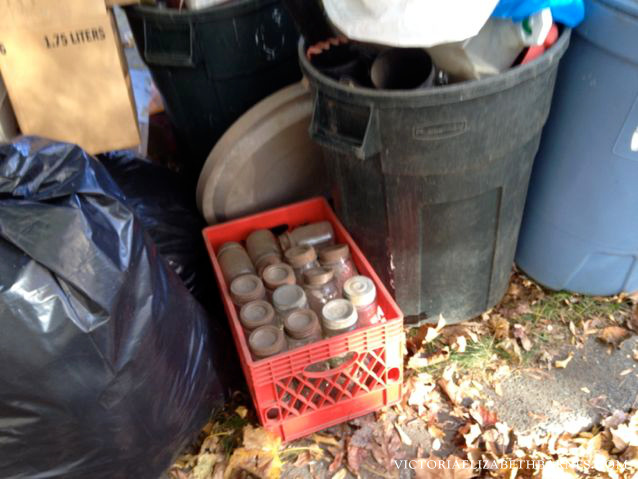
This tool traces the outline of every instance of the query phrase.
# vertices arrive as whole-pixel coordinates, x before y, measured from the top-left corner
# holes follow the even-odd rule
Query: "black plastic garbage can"
[[[148,66],[155,82],[163,97],[168,115],[176,131],[178,139],[184,150],[192,155],[190,167],[197,173],[218,139],[237,118],[260,100],[283,87],[298,80],[300,76],[296,53],[298,35],[291,19],[279,0],[236,0],[201,10],[190,11],[146,6],[132,6],[125,9],[140,54]]]
[[[393,289],[397,300],[406,315],[424,315],[435,320],[440,313],[449,321],[467,320],[490,308],[501,299],[508,286],[532,164],[550,107],[558,63],[568,45],[570,32],[566,29],[555,44],[540,58],[495,77],[441,87],[416,90],[378,90],[354,87],[339,83],[322,74],[307,61],[302,42],[299,47],[301,67],[315,91],[315,105],[310,134],[323,147],[338,214],[388,286]]]

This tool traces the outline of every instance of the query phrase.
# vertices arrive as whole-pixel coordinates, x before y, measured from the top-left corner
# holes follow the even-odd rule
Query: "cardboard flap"
[[[28,1],[0,0],[0,29],[24,27],[32,28],[44,24],[52,24],[62,22],[72,22],[87,16],[105,14],[107,13],[106,6],[103,0],[34,0]]]

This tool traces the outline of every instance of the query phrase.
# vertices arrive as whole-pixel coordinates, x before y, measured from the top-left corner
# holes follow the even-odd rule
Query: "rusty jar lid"
[[[334,278],[334,271],[331,269],[322,267],[309,269],[303,273],[304,283],[310,286],[320,286],[326,284]]]
[[[230,292],[234,303],[240,306],[252,301],[265,298],[265,289],[260,278],[252,274],[247,274],[238,277],[233,280],[230,286]]]
[[[334,263],[345,260],[350,257],[350,252],[348,244],[338,244],[331,246],[327,246],[322,249],[319,254],[320,260],[325,263]]]
[[[282,259],[280,253],[266,253],[258,258],[254,263],[257,271],[259,275],[262,275],[264,270],[271,265],[282,264]]]
[[[288,311],[307,307],[307,299],[305,293],[301,287],[297,285],[287,285],[289,284],[278,287],[273,294],[273,303],[277,311]]]
[[[304,339],[320,331],[320,326],[318,318],[315,312],[309,309],[301,309],[294,311],[284,319],[284,329],[289,336],[296,339]]]
[[[251,351],[257,358],[265,358],[277,354],[285,349],[286,342],[283,331],[278,327],[271,325],[266,325],[258,328],[251,332],[248,340]]]
[[[269,265],[263,270],[262,277],[263,281],[268,289],[272,291],[283,285],[294,285],[296,281],[294,271],[290,265],[283,263]]]
[[[271,304],[264,300],[256,300],[245,304],[242,307],[239,315],[242,326],[246,329],[251,331],[263,326],[268,325],[273,323],[275,316],[275,311]]]
[[[317,255],[314,247],[307,245],[300,245],[289,249],[285,252],[285,256],[286,260],[289,264],[295,268],[298,268],[304,265],[317,260]]]
[[[225,242],[218,250],[218,255],[217,253],[218,259],[222,254],[231,249],[235,249],[237,248],[244,249],[242,245],[240,243],[236,242]]]

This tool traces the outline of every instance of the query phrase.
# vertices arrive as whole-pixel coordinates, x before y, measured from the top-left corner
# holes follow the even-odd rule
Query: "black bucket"
[[[530,174],[542,131],[549,112],[558,64],[569,43],[570,31],[565,29],[555,45],[538,59],[491,78],[445,86],[410,90],[378,90],[348,86],[325,76],[307,61],[303,42],[298,46],[302,69],[314,90],[315,98],[311,135],[322,146],[331,178],[336,209],[340,217],[384,281],[394,292],[396,298],[405,315],[424,315],[435,320],[440,313],[451,322],[469,319],[492,307],[501,299],[508,286]]]
[[[298,35],[291,19],[279,0],[236,0],[205,9],[192,11],[144,6],[132,6],[125,9],[140,54],[151,71],[154,80],[163,97],[168,115],[174,127],[183,150],[191,155],[190,164],[184,166],[197,174],[217,140],[236,119],[262,99],[285,86],[299,80],[300,76],[296,53]]]

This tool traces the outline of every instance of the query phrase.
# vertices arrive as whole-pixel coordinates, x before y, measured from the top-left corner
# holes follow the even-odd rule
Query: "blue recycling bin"
[[[638,290],[638,3],[634,0],[588,0],[586,4],[586,18],[572,36],[572,43],[560,65],[551,113],[545,128],[533,171],[515,261],[529,276],[549,288],[598,295],[609,295]]]

